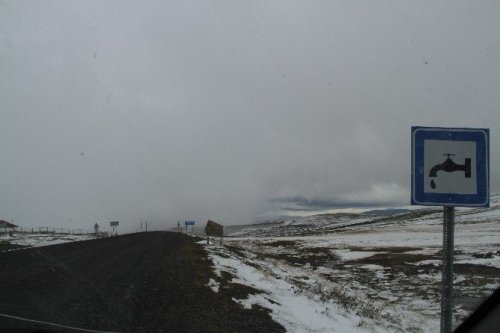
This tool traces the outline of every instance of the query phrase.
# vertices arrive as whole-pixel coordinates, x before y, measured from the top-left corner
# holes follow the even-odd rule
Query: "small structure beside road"
[[[0,233],[5,233],[5,234],[13,232],[17,230],[18,226],[14,224],[4,220],[0,220]]]
[[[220,242],[222,246],[223,238],[223,226],[211,220],[208,220],[205,228],[205,232],[207,236],[207,244],[209,244],[209,237],[212,236],[216,237],[220,237]]]

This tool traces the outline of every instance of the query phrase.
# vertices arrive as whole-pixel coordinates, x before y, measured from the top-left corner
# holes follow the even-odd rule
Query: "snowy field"
[[[60,234],[48,234],[44,233],[40,234],[25,234],[15,233],[13,236],[5,235],[0,236],[0,252],[7,251],[13,251],[28,247],[36,247],[45,246],[64,243],[77,241],[81,241],[86,240],[95,239],[95,235],[82,235]]]
[[[233,299],[248,308],[258,305],[269,310],[272,317],[291,332],[439,332],[442,232],[442,210],[425,208],[390,216],[369,217],[362,214],[335,214],[306,217],[239,231],[237,237],[226,239],[223,247],[213,244],[206,246],[219,278],[208,283],[215,292],[224,287],[224,281],[231,275],[231,282],[252,287],[254,291],[245,299]],[[454,296],[454,326],[458,325],[479,303],[500,285],[500,197],[494,196],[489,209],[457,209],[455,233]]]

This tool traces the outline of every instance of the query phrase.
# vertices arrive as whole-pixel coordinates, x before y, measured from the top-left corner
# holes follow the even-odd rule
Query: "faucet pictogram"
[[[464,171],[464,178],[471,178],[471,158],[465,158],[465,161],[463,165],[457,164],[449,157],[456,155],[454,154],[447,153],[442,155],[447,156],[446,160],[442,163],[436,165],[432,167],[429,173],[429,177],[437,177],[437,172],[440,171],[451,172],[460,171]],[[435,189],[437,187],[433,179],[431,182],[431,188]]]

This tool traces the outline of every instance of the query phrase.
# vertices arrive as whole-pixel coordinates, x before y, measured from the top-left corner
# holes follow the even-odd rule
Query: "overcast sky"
[[[0,1],[0,218],[23,226],[92,227],[95,222],[106,224],[111,220],[120,220],[122,232],[138,229],[140,218],[147,219],[154,229],[193,219],[203,224],[209,217],[224,224],[249,223],[288,208],[320,208],[377,205],[408,205],[410,200],[411,126],[481,127],[491,130],[491,193],[500,193],[498,132],[500,128],[500,1],[138,1]]]

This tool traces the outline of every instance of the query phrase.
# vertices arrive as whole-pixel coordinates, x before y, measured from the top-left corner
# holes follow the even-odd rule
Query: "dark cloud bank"
[[[404,205],[409,203],[410,171],[410,129],[411,125],[473,127],[491,128],[491,192],[499,192],[499,149],[494,142],[500,128],[500,4],[496,2],[405,2],[341,1],[321,2],[299,1],[132,1],[1,1],[0,12],[0,219],[14,220],[23,226],[91,227],[95,221],[121,220],[123,231],[137,230],[141,218],[150,220],[150,228],[163,228],[187,219],[204,221],[210,217],[225,224],[247,223],[282,209],[311,209],[371,205]]]

